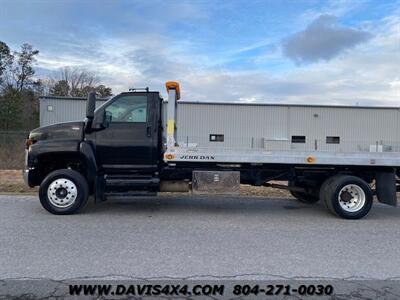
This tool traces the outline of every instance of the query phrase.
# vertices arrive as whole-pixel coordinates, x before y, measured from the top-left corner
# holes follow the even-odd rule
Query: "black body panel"
[[[26,167],[29,168],[35,167],[34,163],[38,161],[41,157],[48,155],[59,155],[65,153],[78,153],[80,143],[83,138],[83,132],[84,122],[70,122],[66,123],[62,123],[38,128],[30,132],[29,137],[33,143],[29,149],[26,163]]]
[[[85,159],[85,176],[88,181],[90,187],[95,183],[96,176],[98,169],[94,152],[92,147],[90,143],[86,141],[84,141],[80,143],[79,151]]]
[[[31,139],[35,142],[42,141],[58,141],[62,146],[62,141],[81,141],[83,137],[83,133],[84,121],[78,122],[71,122],[61,123],[43,127],[36,128],[30,132],[29,137]]]
[[[105,173],[110,172],[115,173],[133,170],[148,172],[153,172],[157,170],[159,161],[159,124],[161,100],[158,93],[152,92],[136,93],[123,93],[112,99],[106,103],[96,111],[93,123],[96,130],[92,133],[87,135],[86,139],[91,141],[94,145],[97,164]],[[126,103],[134,103],[138,100],[142,101],[147,98],[147,103],[146,107],[139,107],[132,109],[127,113],[123,112],[118,115],[121,118],[116,121],[112,120],[107,127],[101,129],[105,113],[111,107],[123,101]],[[138,115],[137,111],[141,111],[142,115]]]

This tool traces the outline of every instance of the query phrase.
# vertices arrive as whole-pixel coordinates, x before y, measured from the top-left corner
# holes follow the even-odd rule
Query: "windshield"
[[[118,96],[117,94],[116,96],[114,96],[109,99],[101,104],[100,106],[96,107],[95,112],[95,114],[104,107],[110,103],[111,100],[112,102],[114,98]]]

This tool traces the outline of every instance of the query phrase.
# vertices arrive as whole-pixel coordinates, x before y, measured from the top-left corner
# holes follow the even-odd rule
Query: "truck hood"
[[[72,122],[60,123],[52,125],[37,128],[31,131],[28,138],[35,142],[37,141],[48,140],[81,140],[83,137],[84,121],[79,121],[77,122]]]

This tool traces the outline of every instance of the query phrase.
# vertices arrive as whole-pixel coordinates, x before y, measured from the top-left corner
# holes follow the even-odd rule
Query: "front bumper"
[[[26,168],[22,170],[22,173],[24,181],[25,184],[30,187],[34,187],[35,185],[33,178],[36,176],[34,174],[35,170],[33,169]]]
[[[22,169],[22,173],[24,181],[25,184],[30,187],[34,187],[36,185],[35,182],[36,175],[35,173],[36,171],[34,167],[29,167],[28,157],[29,153],[29,151],[27,150],[25,150],[25,165],[23,171]]]
[[[22,172],[23,177],[24,181],[25,184],[28,185],[29,185],[29,169],[23,169]]]

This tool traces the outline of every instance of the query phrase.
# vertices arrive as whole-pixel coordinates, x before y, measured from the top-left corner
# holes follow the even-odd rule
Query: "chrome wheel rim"
[[[364,190],[359,186],[354,184],[350,184],[345,186],[340,190],[338,197],[338,199],[340,206],[344,211],[349,212],[356,212],[360,210],[364,207],[366,200],[366,196]]]
[[[56,207],[61,208],[66,208],[72,205],[76,201],[77,195],[77,188],[75,184],[71,180],[64,178],[60,178],[53,181],[49,186],[47,191],[47,195],[50,203]]]

